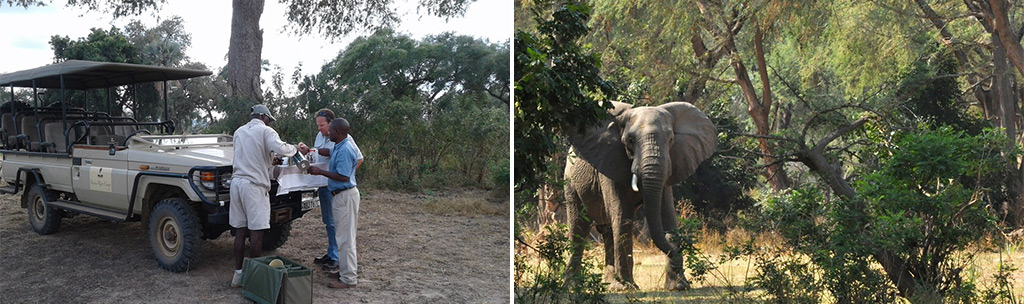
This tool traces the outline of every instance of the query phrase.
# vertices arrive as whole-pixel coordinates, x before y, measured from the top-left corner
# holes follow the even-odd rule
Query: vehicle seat
[[[30,151],[40,151],[40,146],[39,129],[37,126],[37,120],[36,116],[26,115],[21,118],[21,134],[17,135],[21,144]]]
[[[119,135],[123,137],[126,137],[131,134],[138,130],[136,126],[132,125],[116,125],[118,126],[114,126],[114,134]]]
[[[40,144],[41,148],[46,152],[66,153],[67,149],[64,132],[63,123],[60,121],[48,121],[43,123],[44,142]]]
[[[2,134],[6,137],[0,138],[0,140],[4,140],[4,146],[10,149],[14,149],[14,144],[16,140],[16,133],[14,121],[13,113],[8,112],[0,114],[0,127],[3,131]]]

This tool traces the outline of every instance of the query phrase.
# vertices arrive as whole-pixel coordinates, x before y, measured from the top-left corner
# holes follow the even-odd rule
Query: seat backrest
[[[39,142],[40,140],[38,137],[38,130],[37,124],[38,120],[36,116],[30,115],[25,115],[20,118],[20,134],[24,134],[28,137],[30,142]]]
[[[50,120],[43,123],[44,142],[53,143],[55,148],[56,152],[61,153],[66,153],[67,149],[64,132],[64,129],[62,121],[54,121]]]
[[[0,141],[3,141],[5,145],[13,145],[13,136],[17,134],[15,134],[14,120],[13,113],[8,112],[0,114],[0,129],[4,130],[5,132],[1,134],[6,134],[9,138],[0,138]]]
[[[2,113],[0,116],[0,128],[6,130],[8,134],[14,135],[15,130],[13,113]]]
[[[116,125],[118,126],[114,126],[114,134],[123,136],[127,136],[133,133],[138,130],[136,126],[132,125]]]

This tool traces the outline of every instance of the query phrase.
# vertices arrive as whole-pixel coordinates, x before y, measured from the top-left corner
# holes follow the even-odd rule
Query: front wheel
[[[198,262],[202,246],[201,238],[202,234],[198,217],[187,201],[180,198],[167,198],[157,203],[150,215],[148,231],[151,245],[155,257],[162,268],[174,272],[181,272],[187,270]]]
[[[290,235],[291,226],[291,222],[280,225],[271,226],[271,228],[264,234],[262,242],[262,249],[268,251],[274,250],[284,245]]]
[[[29,219],[31,225],[34,231],[41,235],[46,235],[54,233],[59,229],[61,216],[61,212],[46,203],[53,201],[55,196],[52,192],[36,184],[32,186],[30,190],[25,195],[26,205],[28,209]]]

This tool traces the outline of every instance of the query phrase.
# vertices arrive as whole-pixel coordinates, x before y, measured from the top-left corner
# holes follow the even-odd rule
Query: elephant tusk
[[[632,176],[632,184],[631,182],[632,190],[635,192],[639,192],[639,190],[637,184],[637,176],[638,175],[634,174]]]

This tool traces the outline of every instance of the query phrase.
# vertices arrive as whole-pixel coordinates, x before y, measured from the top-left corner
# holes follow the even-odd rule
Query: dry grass
[[[490,202],[483,197],[443,197],[441,198],[434,198],[426,202],[426,210],[435,215],[450,216],[493,216],[507,214],[509,207],[505,204],[497,204]]]
[[[667,257],[663,254],[651,243],[645,240],[634,240],[634,279],[639,287],[638,291],[612,292],[606,296],[611,303],[719,303],[725,302],[736,303],[760,302],[761,292],[757,290],[742,293],[746,280],[757,274],[754,257],[745,256],[719,264],[717,259],[726,246],[738,246],[750,240],[755,235],[754,244],[763,251],[783,244],[782,236],[772,233],[763,233],[755,234],[737,227],[722,234],[710,229],[704,229],[697,246],[715,262],[718,268],[705,276],[702,280],[696,280],[688,275],[692,289],[684,292],[669,292],[663,290]],[[1012,273],[1013,292],[1019,302],[1024,296],[1024,241],[1017,240],[999,250],[992,249],[988,250],[974,249],[974,257],[964,272],[965,280],[975,280],[980,291],[992,288],[993,277],[1000,262],[1013,264],[1018,270]],[[590,269],[592,273],[603,274],[604,247],[594,243],[591,249],[584,254],[587,259],[597,262],[594,268]],[[529,234],[533,240],[538,234]],[[740,294],[730,293],[730,288]],[[524,253],[517,249],[516,255]]]

